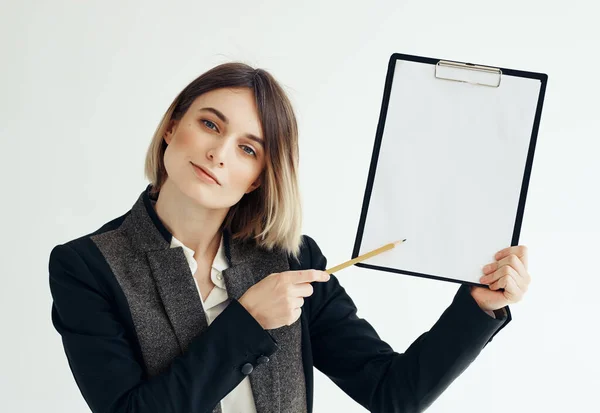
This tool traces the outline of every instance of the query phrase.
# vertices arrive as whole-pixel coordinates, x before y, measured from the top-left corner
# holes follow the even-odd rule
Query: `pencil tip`
[[[397,245],[406,241],[406,239],[402,239],[404,240],[399,240],[393,243],[396,245]]]

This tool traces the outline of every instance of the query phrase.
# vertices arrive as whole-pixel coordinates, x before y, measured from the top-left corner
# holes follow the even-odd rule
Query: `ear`
[[[168,125],[163,136],[163,138],[167,144],[171,144],[170,143],[172,139],[172,136],[175,132],[179,123],[179,120],[171,120]]]

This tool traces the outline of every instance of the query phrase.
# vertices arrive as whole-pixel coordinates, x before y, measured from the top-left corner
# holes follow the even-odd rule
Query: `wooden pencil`
[[[356,263],[360,262],[377,255],[391,249],[407,240],[405,239],[389,243],[381,247],[352,259],[334,267],[324,270],[329,274],[340,271],[341,270]]]

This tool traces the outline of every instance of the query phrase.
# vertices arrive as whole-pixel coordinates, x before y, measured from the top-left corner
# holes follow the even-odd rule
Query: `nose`
[[[209,152],[208,157],[212,162],[216,162],[214,160],[214,156],[213,154]],[[223,166],[224,164],[222,160],[218,160],[218,162],[219,166]]]
[[[207,157],[213,164],[216,163],[221,167],[224,165],[225,149],[225,145],[222,143],[218,144],[217,144],[211,148],[207,151]]]

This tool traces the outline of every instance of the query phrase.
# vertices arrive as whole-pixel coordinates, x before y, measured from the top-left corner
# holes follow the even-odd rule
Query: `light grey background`
[[[197,1],[162,2],[120,1],[2,1],[0,14],[1,76],[0,98],[2,250],[0,410],[14,412],[80,412],[88,411],[69,370],[59,337],[51,324],[47,264],[51,247],[97,229],[101,224],[127,211],[147,184],[143,176],[144,155],[158,121],[176,94],[193,78],[218,63],[237,59],[270,70],[285,86],[295,106],[300,123],[301,175],[305,213],[304,233],[314,236],[333,267],[351,256],[376,129],[389,54],[398,52],[549,73],[549,81],[520,242],[530,248],[531,286],[523,301],[512,306],[514,319],[431,407],[429,412],[581,412],[595,410],[599,377],[597,298],[598,282],[600,145],[597,22],[596,3],[589,1],[420,1],[359,2]],[[358,307],[360,316],[370,321],[384,339],[400,352],[435,322],[450,301],[458,285],[352,267],[337,274]],[[315,384],[315,413],[365,411],[318,371]]]

